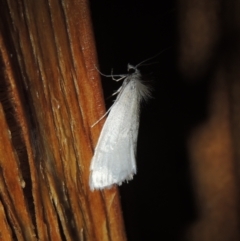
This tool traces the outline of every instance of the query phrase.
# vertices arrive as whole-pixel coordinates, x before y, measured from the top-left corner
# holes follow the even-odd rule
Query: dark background
[[[181,240],[185,229],[196,218],[195,205],[193,194],[186,143],[189,132],[204,116],[204,108],[206,87],[204,83],[193,85],[183,79],[178,70],[178,11],[178,7],[175,1],[151,1],[147,0],[137,1],[122,0],[118,1],[107,1],[91,0],[90,4],[99,62],[99,67],[102,73],[110,75],[112,67],[115,74],[122,74],[127,73],[127,64],[137,65],[138,63],[163,51],[160,55],[149,62],[153,64],[141,68],[145,78],[153,86],[153,98],[142,106],[138,143],[137,161],[138,173],[128,184],[124,183],[120,188],[123,211],[127,234],[129,241],[164,240]],[[106,99],[120,86],[109,78],[102,77],[102,83]],[[106,100],[107,109],[112,103],[113,99]]]

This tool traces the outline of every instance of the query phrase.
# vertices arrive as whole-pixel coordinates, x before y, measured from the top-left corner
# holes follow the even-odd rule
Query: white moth
[[[122,86],[114,94],[119,93],[114,103],[107,113],[110,112],[101,132],[90,167],[90,177],[89,184],[91,190],[109,188],[114,184],[121,185],[123,181],[127,181],[132,179],[134,174],[137,172],[136,163],[136,152],[139,122],[140,104],[141,100],[147,100],[150,96],[150,90],[148,86],[144,85],[141,79],[141,73],[137,68],[140,64],[135,67],[129,64],[128,65],[128,70],[129,74],[125,75],[118,75],[120,78],[115,81],[118,81],[124,79]]]

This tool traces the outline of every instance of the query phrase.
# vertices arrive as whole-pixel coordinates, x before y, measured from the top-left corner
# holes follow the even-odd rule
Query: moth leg
[[[91,129],[93,127],[101,121],[110,111],[112,107],[110,108],[109,109],[99,120],[97,120],[92,126],[91,124]]]
[[[113,96],[117,94],[121,91],[122,87],[122,85],[118,90],[114,92],[111,96]]]
[[[118,81],[123,78],[127,76],[128,75],[116,75],[110,74],[112,75],[107,75],[103,74],[95,65],[95,69],[100,73],[100,75],[107,77],[112,77],[114,79],[113,77],[120,77],[120,79],[116,79],[116,81]]]
[[[113,75],[113,68],[111,71],[111,76],[113,80],[117,82],[125,78],[127,76],[125,75]],[[116,77],[116,76],[121,77],[117,79],[113,78]]]
[[[113,104],[105,114],[96,122],[90,127],[92,128],[93,127],[98,123],[109,113],[112,108],[114,104]],[[115,95],[119,93],[121,91],[122,87],[122,85],[118,90],[113,93],[110,97]]]

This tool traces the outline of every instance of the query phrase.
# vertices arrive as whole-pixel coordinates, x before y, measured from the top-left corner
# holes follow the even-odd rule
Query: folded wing
[[[120,93],[110,112],[101,132],[90,167],[90,187],[92,190],[97,189],[101,189],[112,186],[114,184],[120,184],[126,180],[130,180],[136,172],[136,160],[135,162],[137,140],[139,123],[139,116],[140,98],[138,90],[136,88],[137,80],[134,79],[129,81]]]

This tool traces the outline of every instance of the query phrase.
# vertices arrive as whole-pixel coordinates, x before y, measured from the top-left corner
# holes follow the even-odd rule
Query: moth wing
[[[136,87],[135,81],[130,81],[123,89],[120,96],[114,104],[110,112],[101,132],[90,167],[90,189],[100,189],[110,187],[114,184],[120,184],[125,180],[130,180],[136,172],[136,163],[135,159],[139,122],[139,107],[140,101]]]

